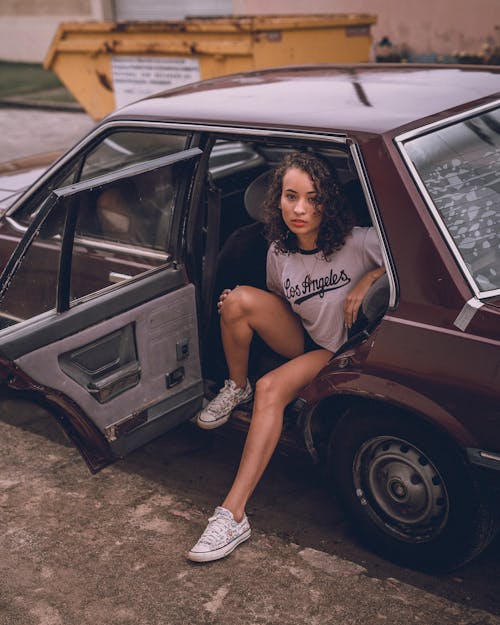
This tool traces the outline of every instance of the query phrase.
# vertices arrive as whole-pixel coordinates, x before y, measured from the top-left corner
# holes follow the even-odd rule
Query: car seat
[[[264,229],[262,204],[267,187],[270,171],[260,175],[247,187],[244,198],[245,208],[253,223],[238,228],[226,240],[218,255],[214,283],[214,294],[208,343],[211,351],[210,362],[206,363],[206,376],[220,384],[228,375],[221,341],[219,321],[216,305],[220,293],[227,288],[231,289],[239,285],[247,285],[266,290],[266,264],[268,244],[264,236]],[[276,366],[276,359],[282,359],[278,355],[271,351],[259,337],[255,336],[251,346],[249,365],[250,378],[256,379]]]

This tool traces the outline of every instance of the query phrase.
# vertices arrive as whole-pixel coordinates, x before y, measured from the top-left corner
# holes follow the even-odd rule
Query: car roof
[[[500,67],[396,64],[359,64],[355,65],[327,65],[280,68],[226,76],[187,85],[161,93],[129,105],[112,114],[107,119],[138,119],[271,128],[290,128],[323,131],[345,131],[380,134],[399,128],[417,125],[430,117],[441,118],[453,111],[500,97]]]

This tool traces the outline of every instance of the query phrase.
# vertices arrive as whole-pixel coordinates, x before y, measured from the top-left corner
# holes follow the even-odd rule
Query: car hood
[[[45,171],[46,167],[35,167],[35,168],[18,172],[0,173],[0,210],[5,210],[14,203],[21,194]]]

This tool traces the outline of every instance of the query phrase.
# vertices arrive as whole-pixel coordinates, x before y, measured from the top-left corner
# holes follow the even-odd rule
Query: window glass
[[[407,141],[405,148],[471,275],[479,291],[486,292],[500,288],[500,110],[494,110]]]
[[[64,207],[60,204],[55,206],[44,222],[39,232],[29,247],[6,292],[0,306],[0,327],[2,328],[30,318],[56,308],[58,272],[65,212]]]
[[[164,251],[169,231],[177,189],[174,183],[175,177],[175,164],[164,167],[95,187],[80,194],[78,198],[79,206],[79,214],[75,233],[77,237],[92,238],[110,242],[156,249]]]
[[[28,201],[10,217],[27,227],[48,200],[55,204],[16,269],[0,303],[0,329],[56,308],[58,286],[64,299],[68,285],[70,302],[80,299],[170,262],[169,246],[175,205],[182,207],[178,195],[187,189],[198,158],[202,153],[200,149],[185,150],[189,136],[131,132],[114,133],[113,138],[124,140],[110,144],[116,154],[112,164],[104,158],[110,146],[107,138],[91,154],[92,168],[87,161],[85,172],[93,176],[88,180],[77,180],[82,163],[81,155],[61,169]],[[64,276],[70,268],[70,284],[58,285],[58,274],[63,236],[72,250],[71,267],[64,267]]]
[[[157,132],[147,132],[143,130],[137,131],[118,131],[109,135],[87,155],[83,164],[80,180],[84,180],[134,164],[182,151],[187,146],[187,135],[168,134]]]
[[[24,227],[29,225],[43,203],[49,196],[52,190],[69,185],[80,180],[84,180],[120,169],[126,166],[164,156],[181,151],[187,146],[189,136],[182,134],[166,134],[158,131],[131,130],[127,131],[118,131],[101,140],[87,155],[82,163],[81,154],[64,167],[60,169],[28,200],[10,216],[15,222]]]
[[[76,223],[71,276],[71,299],[76,300],[94,293],[114,284],[128,280],[140,274],[164,264],[171,258],[168,248],[176,199],[192,170],[195,159],[172,163],[131,176],[116,178],[95,186],[83,182],[83,190],[73,195],[74,206],[78,212]]]

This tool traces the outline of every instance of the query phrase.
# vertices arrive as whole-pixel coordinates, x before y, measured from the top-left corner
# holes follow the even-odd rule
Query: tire
[[[410,419],[404,414],[357,414],[349,413],[335,426],[330,439],[328,461],[329,474],[335,484],[335,493],[341,500],[356,529],[369,546],[383,556],[403,565],[427,571],[442,572],[453,570],[479,554],[494,537],[497,524],[496,510],[482,494],[459,450],[426,424]]]

